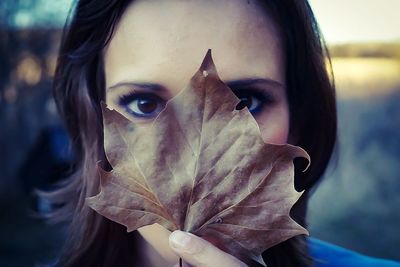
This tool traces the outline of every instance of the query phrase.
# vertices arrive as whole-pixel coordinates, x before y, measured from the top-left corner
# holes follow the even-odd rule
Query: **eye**
[[[240,102],[237,104],[236,109],[239,110],[244,108],[247,107],[249,111],[253,114],[255,114],[261,111],[265,106],[274,102],[274,101],[271,95],[265,92],[261,92],[257,90],[247,89],[245,90],[234,90],[235,95],[240,99]]]
[[[157,116],[165,106],[165,100],[154,94],[148,93],[132,93],[127,95],[121,96],[119,100],[119,105],[123,107],[125,111],[132,115],[136,117],[147,118],[152,118]]]

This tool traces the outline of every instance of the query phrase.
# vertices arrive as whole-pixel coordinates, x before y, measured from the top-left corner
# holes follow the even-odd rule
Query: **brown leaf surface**
[[[172,231],[178,229],[219,240],[225,251],[243,260],[252,259],[262,263],[261,252],[296,235],[307,234],[307,231],[289,217],[289,210],[302,194],[294,190],[294,173],[293,158],[298,157],[310,158],[302,148],[289,145],[266,144],[262,139],[258,125],[247,108],[236,110],[239,100],[227,86],[219,79],[209,50],[200,68],[192,78],[188,86],[168,102],[166,106],[149,127],[138,126],[116,111],[103,107],[106,155],[113,169],[110,173],[99,168],[101,179],[101,192],[96,196],[87,199],[88,205],[102,215],[127,227],[129,232],[146,225],[157,223]]]

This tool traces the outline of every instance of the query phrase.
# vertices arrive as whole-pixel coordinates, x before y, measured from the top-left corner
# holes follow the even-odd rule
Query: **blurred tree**
[[[44,183],[59,178],[60,174],[54,167],[62,166],[53,163],[60,154],[57,146],[55,156],[48,154],[51,146],[40,138],[51,129],[57,132],[59,124],[54,103],[52,99],[51,88],[52,79],[61,32],[61,28],[67,16],[71,0],[0,0],[0,146],[1,150],[0,157],[1,164],[0,177],[0,235],[9,237],[0,241],[0,249],[8,253],[0,255],[0,266],[36,266],[38,262],[55,257],[64,239],[63,230],[59,225],[47,226],[42,220],[32,217],[27,211],[32,202],[27,196],[26,192],[39,185],[38,181]],[[40,147],[40,152],[48,152],[40,157],[32,154],[35,144]],[[60,134],[51,134],[52,140],[56,137],[56,144]]]
[[[17,170],[39,133],[45,126],[54,122],[55,113],[51,103],[51,80],[62,27],[67,17],[72,0],[60,0],[56,1],[44,0],[1,0],[0,5],[0,120],[0,146],[3,151],[0,156],[2,167],[0,171],[0,196],[14,194],[18,187],[15,177]]]
[[[55,1],[49,0],[2,0],[0,3],[0,15],[1,25],[10,28],[49,28],[60,28],[64,24],[70,7],[73,2],[72,0],[59,0]]]

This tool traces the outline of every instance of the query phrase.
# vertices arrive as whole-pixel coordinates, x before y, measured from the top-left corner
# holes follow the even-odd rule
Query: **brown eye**
[[[137,102],[137,108],[140,112],[148,114],[153,112],[157,109],[158,105],[159,104],[155,101],[147,99],[139,99]]]
[[[255,95],[255,93],[248,90],[246,91],[239,92],[241,91],[234,92],[236,95],[240,100],[236,107],[237,110],[240,110],[246,107],[247,107],[249,111],[253,114],[254,114],[261,110],[262,109],[264,104],[263,97]]]
[[[156,95],[147,93],[135,93],[121,97],[119,103],[127,112],[136,117],[140,117],[151,118],[157,116],[159,112],[163,109],[165,105],[165,101]]]

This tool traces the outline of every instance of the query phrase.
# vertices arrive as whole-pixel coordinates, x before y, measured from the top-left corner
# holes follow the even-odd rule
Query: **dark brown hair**
[[[103,168],[110,169],[105,157],[103,143],[103,129],[100,102],[105,99],[105,84],[103,58],[103,49],[108,43],[123,13],[132,0],[79,0],[64,31],[57,66],[54,83],[54,94],[59,110],[69,132],[76,158],[75,171],[60,187],[57,191],[47,194],[56,203],[64,206],[54,213],[55,218],[70,220],[70,231],[63,253],[58,262],[58,266],[139,266],[138,261],[140,255],[133,255],[137,250],[135,243],[137,232],[127,233],[124,227],[97,214],[85,205],[85,198],[97,194],[99,189],[99,180],[95,169],[96,163],[100,161]],[[275,20],[281,32],[286,58],[286,80],[290,114],[290,134],[297,137],[296,144],[304,148],[310,154],[312,161],[311,167],[306,173],[296,172],[296,188],[307,191],[292,210],[293,216],[300,224],[305,225],[307,193],[317,182],[323,173],[331,156],[336,138],[336,108],[334,88],[326,69],[325,60],[329,57],[311,9],[306,0],[263,0],[267,11]],[[308,252],[304,237],[299,236],[286,241],[266,251],[263,255],[267,264],[275,267],[282,266],[308,266],[307,259]]]

